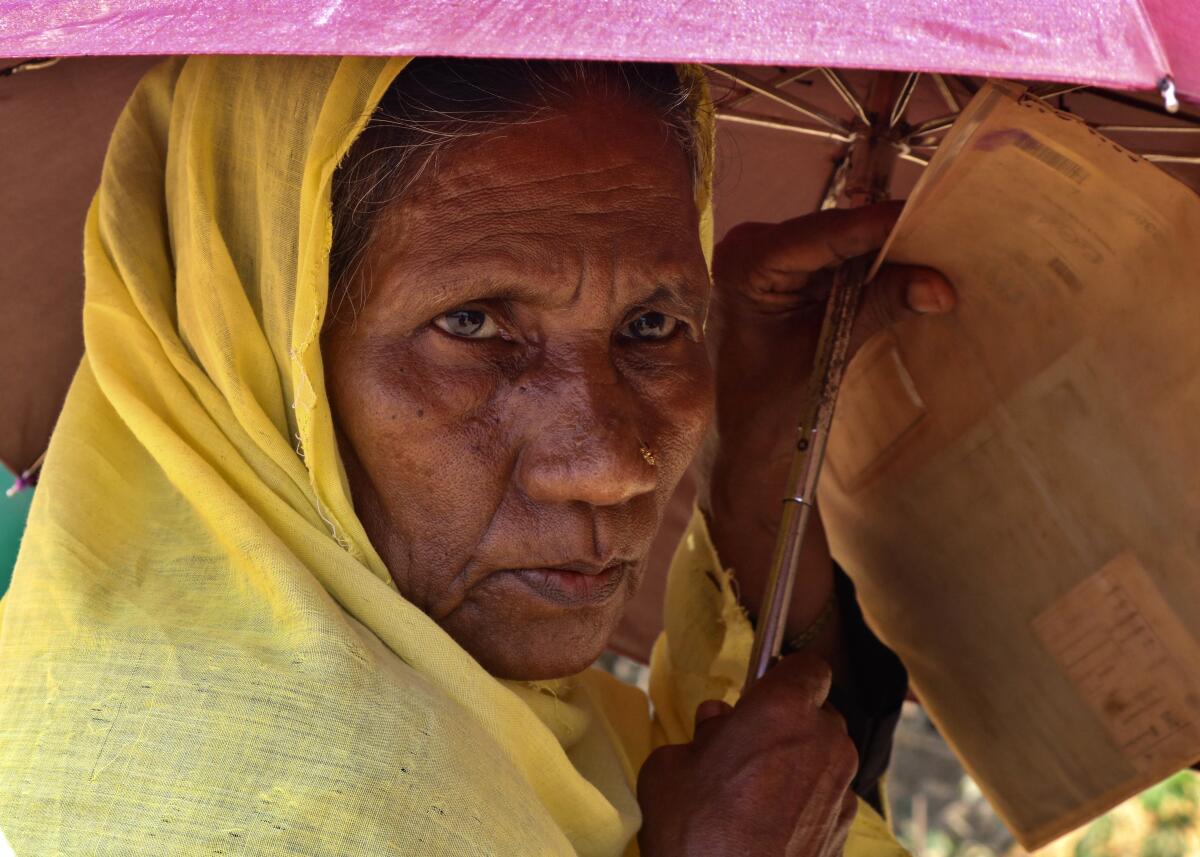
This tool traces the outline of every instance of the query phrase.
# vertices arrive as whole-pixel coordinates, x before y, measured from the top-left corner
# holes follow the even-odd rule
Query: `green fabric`
[[[10,497],[0,493],[0,597],[7,590],[27,517],[33,492],[31,488]],[[16,478],[6,469],[0,468],[0,487],[5,493],[13,484]]]

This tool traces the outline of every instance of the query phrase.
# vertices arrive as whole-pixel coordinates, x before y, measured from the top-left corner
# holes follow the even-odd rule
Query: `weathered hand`
[[[857,755],[840,716],[826,704],[831,678],[829,666],[808,654],[786,657],[749,691],[734,709],[716,700],[703,703],[697,711],[695,737],[690,743],[663,747],[651,754],[638,775],[638,799],[644,815],[638,843],[643,857],[751,857],[834,857],[840,855],[858,803],[849,788],[857,766]]]
[[[745,606],[756,616],[764,588],[781,507],[780,499],[793,451],[794,433],[821,326],[833,268],[841,261],[874,251],[883,243],[901,209],[900,203],[887,203],[858,209],[826,211],[777,224],[748,223],[734,228],[714,251],[715,300],[709,332],[717,378],[717,424],[719,443],[710,461],[702,497],[721,559],[735,570]],[[851,347],[852,351],[881,329],[911,316],[948,312],[956,302],[952,286],[937,272],[928,268],[893,266],[884,268],[866,288]],[[797,581],[788,632],[799,633],[821,610],[832,582],[828,549],[819,517],[813,516],[805,542],[802,579]],[[828,645],[816,650],[836,660]]]

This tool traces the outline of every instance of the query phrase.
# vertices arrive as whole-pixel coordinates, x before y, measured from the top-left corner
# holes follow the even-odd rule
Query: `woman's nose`
[[[569,383],[558,385],[527,438],[517,462],[516,477],[526,495],[535,502],[550,503],[582,502],[594,506],[616,506],[653,491],[657,485],[654,457],[638,435],[634,396],[610,370],[591,373],[580,373]]]

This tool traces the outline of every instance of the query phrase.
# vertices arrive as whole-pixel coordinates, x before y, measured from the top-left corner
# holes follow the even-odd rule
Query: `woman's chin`
[[[593,664],[606,648],[605,642],[584,653],[578,653],[577,657],[563,657],[559,652],[545,657],[523,658],[499,658],[490,663],[477,657],[492,676],[499,679],[518,681],[538,681],[565,678],[581,673]]]
[[[445,628],[491,675],[502,679],[532,681],[561,678],[577,674],[592,665],[603,652],[620,619],[623,602],[584,609],[571,609],[554,616],[538,613],[523,617],[513,613],[484,622],[472,622],[468,628],[457,628],[449,622]]]
[[[465,603],[441,621],[442,627],[492,675],[502,679],[533,681],[566,677],[577,674],[593,664],[604,651],[621,618],[626,603],[637,588],[640,577],[639,564],[630,564],[607,577],[600,575],[581,581],[582,576],[543,569],[531,569],[495,574],[476,587]]]

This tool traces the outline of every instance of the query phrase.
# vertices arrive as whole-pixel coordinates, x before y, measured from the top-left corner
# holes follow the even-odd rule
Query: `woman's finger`
[[[700,702],[695,713],[695,724],[693,732],[693,738],[700,738],[719,718],[732,712],[734,708],[721,700],[711,699]]]
[[[797,712],[804,711],[817,712],[825,703],[832,687],[832,670],[825,661],[806,652],[799,652],[783,658],[764,674],[744,696],[739,706],[755,707],[780,705]]]
[[[913,316],[943,314],[952,310],[956,303],[956,293],[951,283],[939,272],[931,267],[897,266],[883,266],[873,281],[866,286],[851,342],[852,354],[878,331]]]
[[[772,269],[812,272],[876,250],[882,246],[895,223],[903,206],[902,201],[892,201],[851,209],[830,209],[779,223],[767,258]]]
[[[775,224],[749,223],[736,227],[728,234],[718,255],[718,269],[727,265],[740,269],[752,279],[748,284],[753,290],[786,291],[804,288],[810,274],[852,258],[872,252],[883,245],[903,206],[902,202],[888,202],[854,209],[834,209],[814,213]],[[718,278],[723,271],[715,269]]]
[[[695,715],[695,722],[697,726],[706,721],[714,717],[729,713],[733,710],[731,706],[723,701],[715,699],[711,699],[701,702],[698,706]]]

